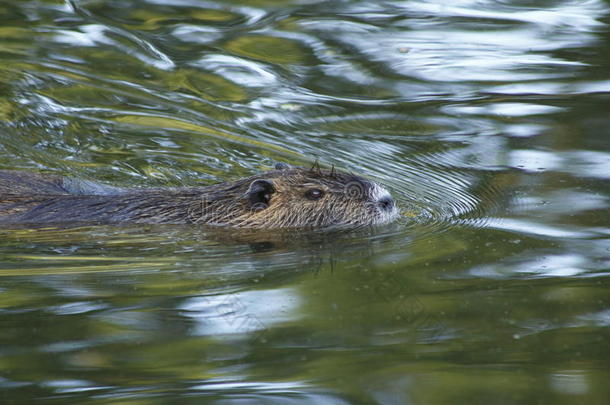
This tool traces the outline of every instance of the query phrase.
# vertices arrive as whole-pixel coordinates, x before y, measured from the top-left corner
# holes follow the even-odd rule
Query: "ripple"
[[[558,2],[556,6],[545,10],[537,9],[525,9],[508,5],[504,6],[495,2],[487,4],[473,0],[461,1],[459,5],[455,5],[455,2],[445,0],[432,3],[428,1],[418,1],[406,3],[398,3],[408,11],[429,15],[449,17],[466,17],[479,19],[502,20],[524,22],[562,27],[568,27],[574,30],[587,32],[600,27],[604,24],[597,20],[604,15],[605,7],[603,3],[597,0],[576,1],[572,0]]]
[[[242,86],[251,87],[262,87],[269,88],[269,86],[275,86],[279,84],[278,78],[274,72],[261,63],[223,54],[207,54],[193,64],[202,68],[209,69]]]
[[[0,4],[0,167],[45,171],[126,186],[166,186],[206,184],[257,174],[279,160],[301,165],[318,158],[323,165],[349,170],[385,184],[396,198],[402,217],[393,224],[347,232],[254,232],[174,226],[115,226],[0,230],[0,312],[5,322],[0,360],[12,373],[0,381],[9,401],[27,402],[26,395],[76,402],[114,400],[151,402],[151,398],[200,397],[200,401],[346,403],[352,401],[407,402],[410,397],[456,403],[438,387],[458,384],[466,402],[485,402],[503,392],[533,403],[554,394],[583,396],[580,402],[595,402],[605,391],[603,328],[609,324],[607,289],[609,261],[607,112],[608,72],[608,3],[601,0],[416,0],[406,1],[234,0],[49,1],[9,0]],[[534,391],[527,370],[542,375]],[[581,369],[557,369],[556,365],[573,362]]]

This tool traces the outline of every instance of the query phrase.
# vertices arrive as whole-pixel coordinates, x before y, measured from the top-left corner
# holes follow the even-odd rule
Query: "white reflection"
[[[417,27],[417,30],[404,30],[389,37],[385,31],[367,34],[355,35],[351,33],[339,33],[342,41],[356,47],[371,60],[385,63],[397,73],[435,82],[444,81],[500,81],[533,80],[565,77],[571,73],[569,69],[558,69],[559,66],[580,67],[582,63],[564,60],[554,56],[538,53],[580,46],[595,39],[591,34],[580,34],[581,39],[573,36],[556,37],[550,40],[547,33],[543,34],[531,28],[525,28],[495,31],[492,36],[489,32],[440,29],[431,30]],[[546,65],[549,69],[540,69]],[[408,52],[400,52],[405,48]],[[377,46],[371,47],[374,42]]]
[[[108,45],[114,48],[118,51],[134,57],[147,64],[163,70],[167,70],[172,69],[175,65],[173,61],[166,55],[151,44],[126,31],[123,31],[99,24],[80,25],[77,30],[58,30],[54,38],[56,42],[68,44],[77,47],[82,46],[93,47],[101,44]],[[117,41],[108,35],[109,32],[118,37],[122,38]]]
[[[104,34],[107,28],[105,26],[97,24],[91,24],[89,25],[83,25],[79,27],[80,31],[68,30],[57,30],[54,39],[56,42],[69,44],[75,46],[95,46],[99,43],[108,43]]]
[[[550,114],[562,111],[565,109],[559,107],[535,104],[527,103],[491,103],[486,105],[478,106],[458,105],[448,106],[442,111],[453,114],[486,115],[512,116],[516,117],[534,115]]]
[[[55,392],[62,393],[69,393],[82,392],[101,389],[110,388],[107,386],[101,386],[97,385],[90,381],[85,380],[71,379],[65,379],[61,380],[57,380],[43,381],[39,385],[46,387],[53,388]]]
[[[172,34],[181,41],[191,43],[206,44],[211,43],[222,38],[223,34],[216,28],[205,26],[196,26],[185,24],[178,26],[173,30]]]
[[[535,212],[537,217],[543,216],[547,218],[562,215],[568,215],[591,210],[602,210],[608,207],[610,202],[607,197],[597,194],[585,192],[581,192],[570,189],[559,189],[538,196],[532,195],[523,198],[518,201],[518,207],[519,211],[526,211],[531,214]]]
[[[519,233],[523,233],[556,238],[570,238],[581,239],[599,236],[596,233],[564,229],[543,224],[535,223],[530,220],[522,220],[506,218],[497,219],[499,218],[491,219],[490,217],[488,224],[489,228],[504,230]]]
[[[564,1],[554,5],[535,9],[530,7],[506,6],[490,1],[446,1],[404,1],[392,2],[390,7],[371,6],[361,14],[363,19],[370,18],[370,24],[348,24],[322,19],[305,19],[300,22],[304,29],[323,32],[351,48],[355,48],[369,60],[379,63],[399,74],[423,79],[430,82],[499,81],[515,82],[565,77],[571,75],[571,70],[584,66],[582,62],[564,59],[551,51],[570,48],[581,48],[597,40],[596,31],[605,26],[600,20],[607,12],[607,6],[599,0],[579,1]],[[326,68],[326,75],[335,75],[364,84],[375,79],[375,74],[349,59],[344,59],[342,65],[336,72]],[[399,16],[401,11],[404,18],[391,23],[391,28],[376,24],[375,20]],[[333,66],[341,66],[333,60]]]
[[[580,150],[561,152],[551,152],[535,150],[514,150],[510,152],[509,165],[531,171],[548,170],[553,170],[568,173],[576,177],[589,177],[605,179],[610,179],[610,153],[597,151]]]
[[[520,95],[528,94],[532,95],[581,94],[610,93],[610,81],[599,80],[601,81],[575,82],[564,83],[556,82],[541,82],[517,83],[494,86],[486,90],[491,93],[503,94]]]
[[[104,309],[109,306],[105,304],[101,304],[90,302],[84,301],[86,302],[73,302],[55,306],[49,307],[48,310],[55,314],[60,315],[67,315],[80,314],[99,310]]]
[[[610,153],[597,151],[579,150],[575,151],[569,151],[562,154],[563,159],[566,166],[561,168],[572,174],[579,177],[592,177],[604,179],[610,179]]]
[[[577,31],[588,31],[604,25],[596,19],[603,17],[606,8],[602,2],[595,0],[581,1],[568,1],[545,10],[528,9],[515,7],[504,10],[499,9],[496,2],[490,2],[490,7],[493,7],[493,11],[483,10],[484,6],[480,0],[434,0],[433,2],[425,1],[412,1],[396,3],[409,11],[429,14],[440,15],[447,17],[466,17],[497,20],[502,20],[533,23],[542,25],[562,27],[569,27]]]
[[[556,82],[540,82],[536,83],[518,83],[496,86],[492,87],[487,90],[491,93],[504,94],[517,95],[531,94],[542,95],[546,95],[565,94],[565,84]]]
[[[508,275],[513,275],[517,273],[532,274],[547,277],[567,277],[579,275],[586,272],[593,266],[589,259],[581,255],[575,254],[565,254],[563,255],[550,255],[546,256],[534,255],[528,258],[517,258],[507,263],[497,263],[478,266],[471,269],[468,273],[478,277],[496,277]]]
[[[602,81],[585,82],[573,84],[573,88],[572,93],[577,94],[584,93],[582,94],[597,93],[610,93],[610,80],[600,80]]]
[[[510,166],[519,168],[530,171],[551,170],[558,169],[562,164],[561,160],[558,154],[544,151],[534,150],[515,150],[510,151],[509,162]]]
[[[247,291],[231,294],[224,294],[212,296],[202,296],[189,299],[178,308],[187,311],[184,315],[190,317],[195,321],[196,325],[192,333],[198,335],[253,334],[255,338],[261,335],[274,324],[296,320],[296,309],[300,307],[300,301],[295,290],[291,288],[257,291]]]
[[[588,394],[589,389],[589,385],[587,381],[586,376],[581,370],[567,370],[556,373],[550,375],[550,382],[552,389],[563,394],[580,395]]]
[[[506,124],[502,126],[502,130],[501,132],[511,137],[520,137],[522,138],[527,137],[531,137],[539,135],[544,132],[547,128],[545,126],[537,124],[518,123],[516,124]]]
[[[309,383],[300,381],[278,382],[280,381],[253,381],[248,377],[241,378],[229,376],[221,378],[207,378],[203,384],[193,385],[191,388],[212,393],[231,393],[234,400],[216,401],[214,403],[227,405],[232,404],[312,404],[335,405],[347,405],[350,403],[340,397],[336,397],[331,394],[308,392],[308,389],[313,387]],[[318,391],[314,386],[312,390]]]
[[[594,322],[596,326],[603,327],[610,327],[610,309],[606,310],[581,316],[579,318],[582,320],[590,322]],[[582,324],[580,323],[575,326],[581,326]]]
[[[255,87],[266,87],[278,84],[276,76],[270,69],[266,69],[263,64],[258,63],[233,56],[218,54],[208,54],[192,64],[203,69],[212,71],[223,76],[227,79],[242,86]]]
[[[253,382],[237,380],[219,379],[207,379],[205,384],[197,385],[193,386],[194,389],[205,390],[210,390],[218,392],[234,389],[246,390],[263,391],[266,393],[282,393],[293,392],[294,394],[301,393],[300,389],[308,387],[306,385],[297,381],[291,382]]]

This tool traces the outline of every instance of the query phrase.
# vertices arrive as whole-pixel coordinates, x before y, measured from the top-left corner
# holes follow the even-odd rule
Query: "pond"
[[[607,403],[610,377],[610,3],[602,0],[415,0],[409,1],[213,0],[0,0],[0,168],[67,175],[123,187],[196,186],[232,180],[270,170],[277,161],[305,167],[318,162],[373,179],[390,189],[400,208],[400,218],[392,224],[345,233],[244,231],[173,225],[3,227],[0,231],[0,401],[4,404],[49,403],[68,404],[370,404]]]

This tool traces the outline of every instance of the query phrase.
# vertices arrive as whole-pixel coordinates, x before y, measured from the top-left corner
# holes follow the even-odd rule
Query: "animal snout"
[[[384,211],[389,212],[393,211],[395,207],[395,203],[393,199],[390,195],[386,195],[382,197],[377,201],[378,208],[379,207]]]

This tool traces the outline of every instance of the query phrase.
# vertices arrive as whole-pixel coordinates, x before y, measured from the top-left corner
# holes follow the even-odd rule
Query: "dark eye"
[[[317,200],[323,197],[324,193],[322,190],[313,188],[315,189],[313,189],[308,190],[305,194],[305,197],[310,200]]]

